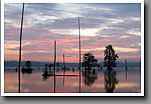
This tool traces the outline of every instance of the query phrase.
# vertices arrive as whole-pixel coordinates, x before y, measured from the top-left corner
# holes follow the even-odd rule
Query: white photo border
[[[144,63],[144,0],[75,0],[57,0],[1,0],[1,96],[144,96]],[[4,93],[4,3],[141,3],[141,92],[139,93]]]

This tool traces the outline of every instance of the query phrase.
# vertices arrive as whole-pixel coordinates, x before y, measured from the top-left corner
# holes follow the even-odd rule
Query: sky
[[[22,60],[24,61],[28,60],[32,61],[36,61],[53,62],[54,58],[54,41],[57,40],[57,62],[62,62],[62,58],[63,52],[65,55],[65,62],[79,62],[78,55],[79,55],[78,50],[79,46],[78,41],[79,36],[78,23],[78,15],[80,19],[81,44],[82,56],[84,53],[91,52],[98,60],[98,62],[102,62],[104,57],[104,50],[107,45],[112,45],[115,51],[119,57],[118,61],[123,61],[126,59],[131,62],[140,61],[141,59],[141,5],[138,3],[122,3],[112,3],[108,4],[102,3],[67,3],[34,3],[25,3],[24,20],[23,28],[22,47]],[[5,3],[4,6],[4,60],[7,61],[14,60],[18,61],[19,46],[20,24],[21,20],[22,4],[18,3]]]

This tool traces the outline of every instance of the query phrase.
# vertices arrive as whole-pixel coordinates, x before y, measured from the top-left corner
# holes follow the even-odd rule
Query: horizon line
[[[20,61],[23,62],[29,61],[32,62],[42,62],[53,63],[53,60],[52,62],[46,61],[33,61],[27,60],[25,61]],[[4,60],[4,62],[9,61],[13,61],[17,62],[19,61],[13,60]],[[141,60],[137,61],[127,61],[128,63],[131,62],[141,62]],[[68,63],[79,63],[77,62],[65,62]],[[118,62],[122,62],[124,61],[115,61]],[[64,63],[62,62],[55,62],[58,63]],[[100,63],[105,62],[103,61],[101,62],[97,62]],[[125,61],[123,62],[125,63]]]

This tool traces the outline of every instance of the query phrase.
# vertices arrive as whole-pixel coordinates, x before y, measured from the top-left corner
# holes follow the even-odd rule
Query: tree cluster
[[[115,52],[112,46],[113,45],[109,45],[105,47],[107,48],[104,50],[104,66],[108,68],[107,69],[114,67],[116,67],[116,61],[118,57],[118,56]],[[83,59],[82,66],[86,68],[84,69],[91,69],[91,67],[99,66],[101,65],[97,64],[97,60],[94,55],[90,52],[87,52],[89,53],[85,53],[83,56]]]

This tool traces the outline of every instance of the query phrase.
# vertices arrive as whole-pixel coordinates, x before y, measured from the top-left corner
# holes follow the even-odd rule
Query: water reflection
[[[47,71],[49,70],[46,68],[44,69],[43,70],[43,75],[42,73],[43,79],[43,81],[47,81],[48,77],[52,76],[53,74],[51,70]]]
[[[96,79],[97,81],[97,72],[96,74],[95,69],[93,69],[93,73],[91,70],[85,70],[85,72],[82,72],[83,80],[84,84],[88,86],[92,86],[92,85],[95,81]]]
[[[125,78],[127,81],[127,68],[125,71]]]
[[[31,68],[22,68],[22,73],[25,74],[31,74],[33,69]]]
[[[105,88],[107,93],[112,93],[114,90],[116,86],[119,82],[116,77],[116,75],[117,75],[115,70],[111,69],[110,69],[105,72],[104,73],[104,80]]]
[[[34,69],[31,74],[26,74],[24,77],[22,72],[21,75],[21,83],[22,81],[21,88],[21,92],[45,92],[54,93],[54,88],[57,93],[65,93],[67,92],[78,93],[79,91],[83,93],[88,92],[96,92],[100,93],[107,92],[140,92],[140,69],[138,68],[131,68],[127,70],[126,71],[124,66],[123,68],[116,68],[113,70],[108,70],[104,69],[100,71],[96,67],[94,71],[92,68],[90,71],[86,71],[83,69],[81,73],[81,85],[80,82],[79,77],[79,72],[78,68],[74,68],[74,73],[71,67],[69,72],[67,68],[65,73],[65,75],[62,69],[58,72],[56,72],[56,86],[54,86],[54,77],[53,70],[48,68],[47,67],[47,72],[44,67],[39,69],[37,68],[31,68]],[[17,74],[14,67],[12,70],[11,68],[7,68],[6,70],[5,68],[5,79],[4,77],[5,85],[5,92],[18,92]],[[49,74],[49,76],[45,76],[44,72]],[[64,78],[64,86],[63,83],[63,76]],[[43,76],[41,75],[44,74]]]
[[[73,73],[71,74],[65,74],[66,71],[70,71],[70,68],[65,67],[61,69],[63,69],[63,71],[59,69],[61,68],[57,68],[57,71],[58,73],[63,72],[63,74],[55,74],[55,72],[52,72],[50,69],[49,72],[47,68],[43,69],[43,75],[42,73],[43,79],[43,81],[46,81],[49,77],[53,76],[54,78],[54,82],[53,80],[54,84],[54,94],[56,91],[56,80],[57,78],[55,77],[59,77],[62,76],[63,82],[62,80],[63,84],[63,87],[65,82],[65,77],[78,77],[79,75],[72,74],[75,73],[74,72],[74,68],[72,68],[72,71]],[[80,91],[79,90],[79,92],[80,92]]]

